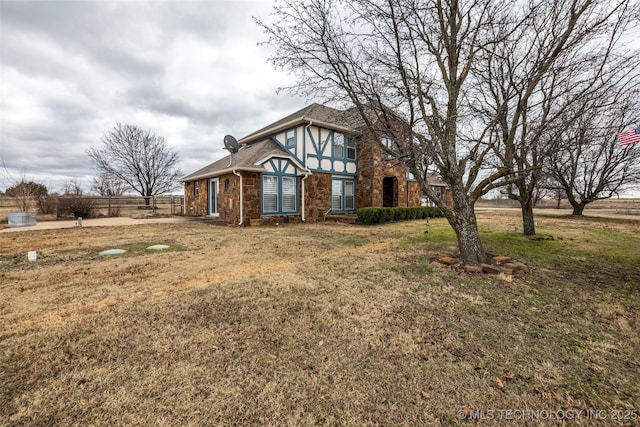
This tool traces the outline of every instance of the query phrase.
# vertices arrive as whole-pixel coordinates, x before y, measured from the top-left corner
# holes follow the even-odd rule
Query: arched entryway
[[[396,177],[384,177],[383,180],[383,207],[396,207],[398,204],[398,181]]]

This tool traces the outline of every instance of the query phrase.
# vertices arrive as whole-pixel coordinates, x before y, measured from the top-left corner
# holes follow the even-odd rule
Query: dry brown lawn
[[[513,256],[533,267],[530,273],[504,277],[472,275],[435,266],[430,261],[437,252],[455,253],[453,234],[443,219],[431,220],[431,232],[425,236],[422,221],[367,227],[332,224],[288,225],[284,227],[235,228],[196,223],[82,228],[0,234],[0,425],[442,425],[469,423],[468,418],[483,413],[482,425],[505,425],[520,414],[497,411],[548,410],[554,416],[583,414],[573,425],[637,425],[640,407],[640,222],[540,217],[540,234],[554,236],[554,240],[532,241],[512,231],[519,218],[505,211],[497,215],[484,211],[478,215],[488,251]],[[126,255],[102,257],[97,253],[107,248],[128,248]],[[607,419],[586,420],[587,410],[600,410]],[[169,251],[154,252],[144,249],[151,244],[169,244]],[[627,411],[627,420],[612,420],[613,410]],[[27,250],[38,250],[38,261],[27,263]],[[534,424],[540,411],[517,423]],[[548,425],[564,423],[554,419]]]

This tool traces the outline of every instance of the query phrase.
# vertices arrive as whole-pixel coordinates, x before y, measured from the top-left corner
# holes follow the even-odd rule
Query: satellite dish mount
[[[230,152],[230,162],[228,166],[228,167],[232,166],[234,158],[234,154],[236,154],[237,153],[239,149],[239,145],[236,139],[231,135],[226,135],[224,138],[224,145],[226,149]]]

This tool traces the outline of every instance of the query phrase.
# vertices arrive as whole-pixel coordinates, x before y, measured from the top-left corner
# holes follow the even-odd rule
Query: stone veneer
[[[309,222],[321,221],[324,220],[324,216],[331,206],[331,175],[324,173],[312,173],[305,181],[305,220]]]
[[[406,181],[406,165],[396,160],[388,160],[384,158],[382,148],[373,137],[365,135],[360,140],[358,146],[358,175],[356,188],[357,196],[357,207],[383,207],[383,181],[385,177],[395,177],[396,181],[393,199],[393,206],[421,206],[422,192],[417,182]]]
[[[185,190],[185,214],[191,216],[203,216],[207,215],[208,206],[207,199],[208,190],[207,185],[208,180],[207,178],[185,183],[184,192]],[[195,182],[197,182],[199,186],[199,191],[198,195],[194,195],[194,190]]]

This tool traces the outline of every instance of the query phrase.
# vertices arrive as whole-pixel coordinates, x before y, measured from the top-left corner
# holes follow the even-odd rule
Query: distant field
[[[561,416],[583,417],[576,424],[587,425],[587,411],[608,417],[595,425],[637,425],[640,395],[640,221],[540,216],[537,231],[547,240],[532,240],[513,232],[519,212],[480,211],[479,222],[486,247],[492,254],[508,255],[529,265],[532,272],[498,276],[469,274],[431,263],[438,252],[455,255],[454,234],[443,219],[432,220],[428,235],[422,220],[374,227],[318,224],[252,228],[223,227],[197,223],[84,228],[0,233],[0,425],[413,425],[454,425],[472,417],[485,416],[480,425],[513,425],[514,410],[557,417],[544,425],[562,424]],[[97,253],[108,248],[128,248],[126,255],[102,258]],[[144,248],[159,243],[171,245],[167,252],[152,252]],[[25,253],[38,250],[38,261],[29,264]]]
[[[630,209],[640,209],[640,199],[636,198],[626,198],[622,199],[613,198],[609,199],[595,201],[588,205],[585,211],[597,209],[617,209],[621,210]],[[520,207],[517,201],[505,199],[496,199],[494,200],[481,200],[477,202],[476,206],[483,207]],[[539,208],[548,208],[552,209],[557,207],[557,200],[543,200],[536,206]],[[560,209],[570,209],[571,207],[567,200],[563,199],[560,204]]]

